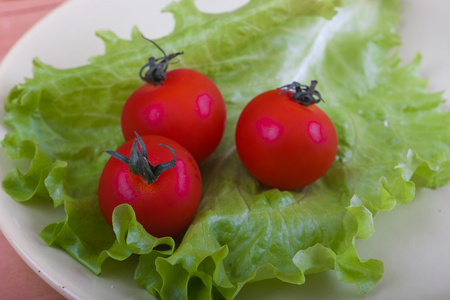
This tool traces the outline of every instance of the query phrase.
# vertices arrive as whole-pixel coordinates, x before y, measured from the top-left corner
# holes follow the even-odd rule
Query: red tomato
[[[114,208],[123,203],[127,203],[133,207],[137,219],[149,233],[157,237],[174,236],[180,233],[188,226],[194,215],[200,201],[202,185],[201,176],[197,163],[189,152],[176,142],[168,138],[160,136],[143,136],[142,140],[145,145],[149,164],[154,166],[175,160],[174,155],[165,145],[173,149],[176,154],[175,166],[171,167],[160,174],[156,181],[149,184],[139,175],[131,173],[130,168],[127,164],[114,157],[110,158],[105,166],[100,178],[98,192],[98,198],[101,211],[108,223],[112,225],[112,216]],[[131,155],[133,140],[129,140],[115,151],[127,157]],[[144,148],[140,146],[141,152]]]
[[[201,162],[211,154],[218,146],[224,134],[226,118],[226,110],[223,98],[219,90],[213,81],[202,73],[189,69],[176,69],[166,73],[170,60],[183,53],[176,53],[168,55],[154,42],[150,40],[165,56],[157,59],[151,56],[148,63],[141,70],[140,77],[147,82],[131,95],[124,105],[121,117],[122,132],[126,140],[133,138],[135,130],[142,135],[160,135],[168,137],[183,145],[193,155],[197,162]],[[148,67],[144,77],[141,73]]]
[[[269,186],[281,189],[295,189],[311,184],[322,176],[327,171],[334,161],[337,150],[337,137],[335,128],[332,122],[326,114],[312,102],[310,96],[303,104],[293,98],[294,90],[281,92],[280,90],[269,90],[257,96],[249,102],[242,112],[238,121],[236,131],[236,144],[237,150],[243,164],[251,174],[263,183]],[[308,87],[297,84],[297,92],[305,94]],[[311,85],[314,95],[320,95],[314,89],[316,82]],[[289,84],[288,89],[295,88]]]
[[[156,86],[146,83],[134,92],[124,105],[121,117],[122,132],[126,140],[132,138],[135,130],[143,135],[153,134],[169,137],[184,146],[193,155],[197,162],[201,162],[211,154],[218,146],[224,134],[226,117],[226,109],[222,95],[212,80],[199,72],[189,69],[176,69],[166,73],[166,79],[163,84]]]

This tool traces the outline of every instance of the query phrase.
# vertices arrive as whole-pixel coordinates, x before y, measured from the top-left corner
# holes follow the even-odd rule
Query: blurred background
[[[30,28],[43,17],[66,0],[0,0],[0,61],[2,60],[8,51],[21,36]]]

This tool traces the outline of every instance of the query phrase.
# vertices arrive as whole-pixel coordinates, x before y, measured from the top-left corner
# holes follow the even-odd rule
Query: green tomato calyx
[[[108,154],[129,166],[130,172],[136,175],[138,175],[148,184],[155,182],[162,173],[172,168],[176,165],[176,154],[174,150],[170,147],[161,143],[159,146],[163,146],[167,148],[173,153],[174,159],[170,161],[153,166],[148,160],[148,156],[147,151],[145,144],[140,136],[135,132],[136,137],[132,146],[130,156],[129,158],[121,154],[114,151],[104,151]]]
[[[294,81],[290,84],[279,87],[278,89],[284,89],[280,94],[286,93],[290,93],[292,98],[299,103],[304,106],[309,106],[313,104],[319,103],[320,101],[324,101],[322,98],[320,93],[315,89],[317,84],[317,80],[312,80],[310,86],[300,84],[299,82]]]
[[[140,78],[151,85],[156,86],[163,84],[166,78],[166,74],[169,64],[175,64],[179,62],[179,60],[175,62],[169,62],[174,58],[179,55],[184,54],[184,52],[180,52],[174,53],[167,55],[163,49],[157,44],[153,41],[142,36],[143,38],[152,43],[162,52],[164,56],[159,58],[151,57],[148,58],[148,63],[144,65],[141,69],[139,74]]]

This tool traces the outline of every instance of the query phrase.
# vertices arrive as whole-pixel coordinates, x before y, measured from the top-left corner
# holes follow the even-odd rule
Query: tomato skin
[[[292,99],[291,94],[287,93],[280,94],[280,90],[269,90],[257,96],[249,102],[240,115],[237,125],[235,134],[237,151],[243,164],[251,174],[264,184],[275,188],[291,190],[309,185],[325,174],[334,161],[337,151],[337,135],[334,125],[327,115],[316,105],[304,106]]]
[[[193,155],[197,162],[203,161],[217,148],[224,134],[226,118],[226,110],[223,98],[219,90],[211,79],[199,72],[189,69],[176,69],[168,72],[166,79],[163,84],[155,87],[147,83],[136,90],[129,98],[124,105],[121,117],[121,125],[123,134],[126,140],[133,139],[135,130],[142,135],[160,135],[168,137],[183,145]]]
[[[196,161],[186,149],[172,140],[161,136],[143,136],[142,138],[147,148],[149,163],[154,165],[173,160],[173,156],[170,150],[160,144],[168,145],[177,153],[176,166],[163,172],[155,182],[148,184],[139,176],[130,172],[127,165],[115,158],[111,157],[106,164],[100,178],[98,192],[98,200],[101,211],[108,223],[112,226],[112,216],[114,208],[120,204],[127,203],[133,207],[137,219],[149,233],[157,237],[170,236],[174,237],[181,232],[188,226],[196,211],[201,197],[202,184],[200,172]],[[129,140],[115,151],[129,157],[133,140]]]

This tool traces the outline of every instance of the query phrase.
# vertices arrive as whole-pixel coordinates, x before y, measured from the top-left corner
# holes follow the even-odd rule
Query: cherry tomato
[[[168,137],[183,145],[193,155],[197,162],[203,161],[217,148],[224,134],[226,118],[226,110],[223,98],[219,90],[213,81],[203,74],[191,69],[176,69],[165,73],[170,60],[181,53],[172,54],[168,56],[163,51],[164,57],[157,59],[151,57],[148,64],[141,69],[141,78],[147,82],[133,93],[126,102],[123,108],[121,119],[122,132],[126,140],[133,138],[135,130],[142,135],[160,135]],[[149,68],[144,77],[142,73],[144,68]]]
[[[100,178],[98,192],[98,200],[101,211],[108,223],[112,225],[112,216],[114,208],[123,203],[128,203],[134,209],[137,219],[149,233],[157,237],[174,236],[180,233],[188,226],[194,215],[200,201],[202,185],[200,172],[196,161],[188,151],[176,142],[168,138],[156,135],[139,137],[134,140],[129,140],[115,151],[108,151],[112,156],[105,166]],[[149,175],[149,168],[153,170]]]
[[[294,82],[279,89],[267,91],[257,96],[249,102],[240,115],[235,134],[237,151],[243,164],[251,174],[264,184],[275,188],[292,190],[303,187],[312,183],[325,174],[332,164],[335,158],[337,150],[337,134],[331,119],[315,104],[322,100],[319,92],[315,90],[316,81],[312,81],[310,87]]]

